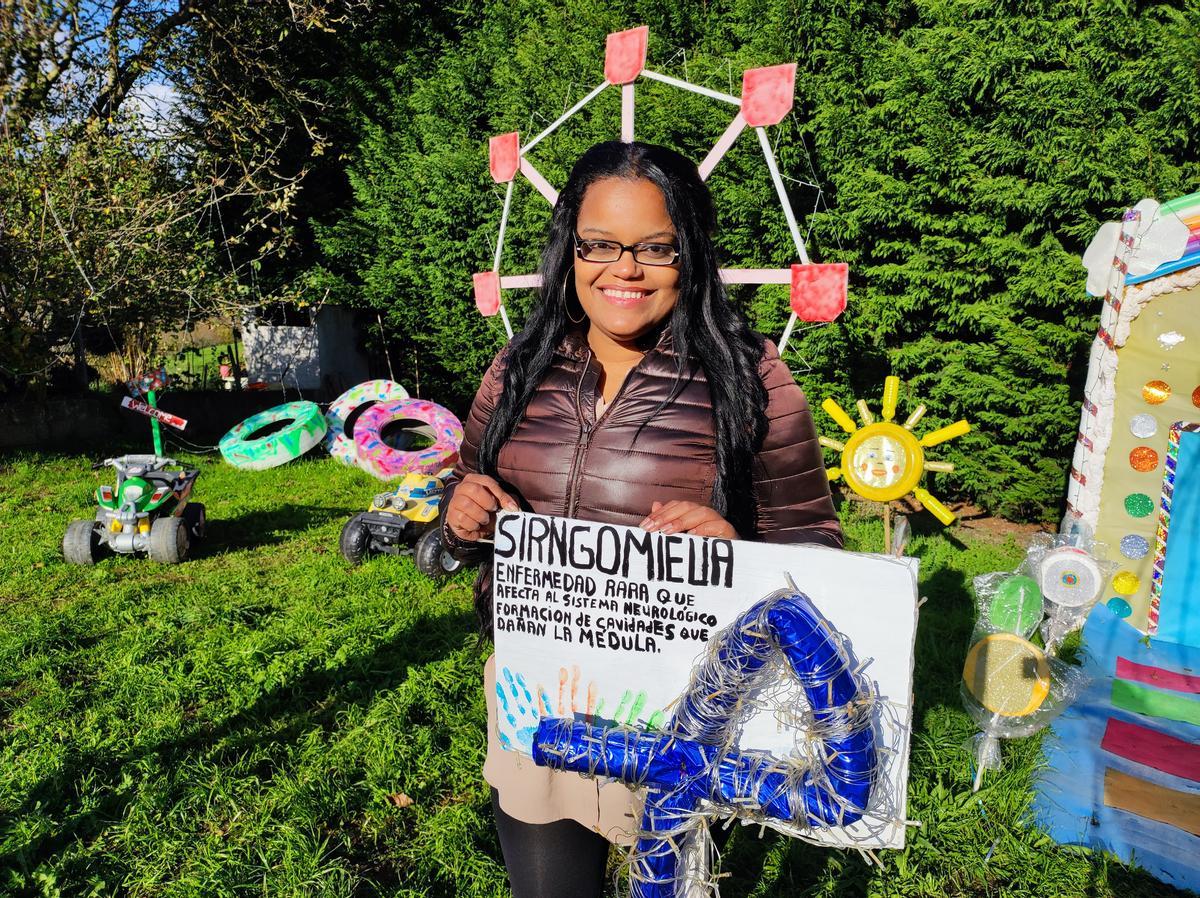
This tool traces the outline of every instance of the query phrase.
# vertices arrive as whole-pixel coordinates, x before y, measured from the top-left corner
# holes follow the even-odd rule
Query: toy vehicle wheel
[[[188,524],[182,518],[173,516],[156,519],[151,526],[148,556],[154,561],[166,564],[177,564],[186,558],[190,544]]]
[[[201,503],[189,503],[184,507],[182,518],[186,525],[190,536],[195,539],[203,539],[206,534],[207,523],[205,506]]]
[[[90,520],[73,520],[68,526],[62,544],[63,553],[66,561],[71,564],[92,565],[96,562],[99,553],[100,541],[95,522]]]
[[[424,533],[418,540],[414,549],[414,560],[419,571],[423,574],[432,578],[437,578],[454,572],[462,567],[462,562],[454,558],[444,546],[442,541],[440,527],[435,525]]]
[[[354,515],[344,526],[339,537],[339,551],[346,560],[352,564],[358,565],[368,553],[370,542],[370,534],[369,530],[362,520],[360,515]]]

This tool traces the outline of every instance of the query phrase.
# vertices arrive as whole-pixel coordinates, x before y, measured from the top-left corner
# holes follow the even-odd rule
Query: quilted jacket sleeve
[[[468,473],[479,473],[478,461],[481,439],[503,389],[505,351],[500,351],[485,374],[474,399],[467,419],[464,425],[464,438],[453,474],[446,486],[441,502],[442,511],[448,508],[457,485]],[[442,541],[457,559],[470,563],[478,562],[491,553],[491,544],[481,544],[465,541],[456,536],[446,523],[444,513],[441,518]]]
[[[781,359],[774,344],[766,340],[766,351],[760,370],[768,395],[768,432],[754,465],[758,539],[779,543],[813,543],[842,548],[843,537],[833,504],[823,458],[806,398]]]

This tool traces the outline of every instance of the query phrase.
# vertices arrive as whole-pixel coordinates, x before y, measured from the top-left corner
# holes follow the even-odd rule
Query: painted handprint
[[[534,698],[527,685],[522,674],[518,673],[515,677],[509,667],[504,667],[495,685],[499,714],[503,715],[515,735],[515,740],[502,730],[498,734],[503,748],[530,754],[532,750],[532,742],[539,720],[539,707],[535,707]],[[546,714],[549,706],[549,699],[539,687],[539,701],[542,714]]]
[[[587,682],[585,704],[581,707],[579,701],[582,677],[580,669],[577,665],[570,668],[561,667],[559,671],[558,701],[556,708],[551,708],[548,701],[543,704],[542,715],[549,716],[582,718],[587,724],[639,726],[650,729],[660,729],[665,719],[664,711],[658,710],[651,714],[648,720],[642,719],[647,697],[646,691],[625,690],[611,718],[605,718],[605,698],[599,698],[599,686],[594,680]],[[539,693],[546,694],[539,684]]]
[[[567,667],[561,667],[559,671],[559,681],[557,711],[557,716],[563,717],[580,713],[579,696],[581,673],[579,665],[573,665],[569,673]],[[586,696],[586,704],[583,711],[585,719],[590,721],[593,713],[595,704],[596,686],[595,681],[590,681],[587,687]],[[568,680],[569,682],[569,696],[568,700]]]
[[[641,718],[647,698],[647,694],[644,690],[636,693],[627,689],[623,693],[613,717],[615,723],[625,726],[638,726],[641,722]],[[651,714],[645,724],[645,728],[652,729],[661,729],[665,716],[663,710],[657,710]]]

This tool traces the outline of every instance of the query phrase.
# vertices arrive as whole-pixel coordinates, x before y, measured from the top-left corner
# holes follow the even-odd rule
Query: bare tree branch
[[[212,5],[211,0],[180,0],[178,7],[173,13],[160,21],[142,37],[140,48],[112,67],[110,75],[102,88],[91,113],[92,117],[111,117],[120,106],[137,80],[148,71],[165,43],[175,36],[181,28],[197,17],[201,10]]]

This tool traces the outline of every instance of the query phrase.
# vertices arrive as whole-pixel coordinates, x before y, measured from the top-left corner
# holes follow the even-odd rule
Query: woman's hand
[[[455,489],[448,507],[445,512],[447,525],[456,536],[466,542],[473,542],[490,537],[494,531],[496,514],[501,509],[512,511],[520,510],[517,501],[503,490],[496,480],[486,475],[472,473],[466,475]]]
[[[737,540],[738,535],[734,527],[712,508],[688,501],[673,500],[664,504],[657,501],[652,503],[651,513],[639,525],[648,532],[660,532],[665,534],[680,533]]]

